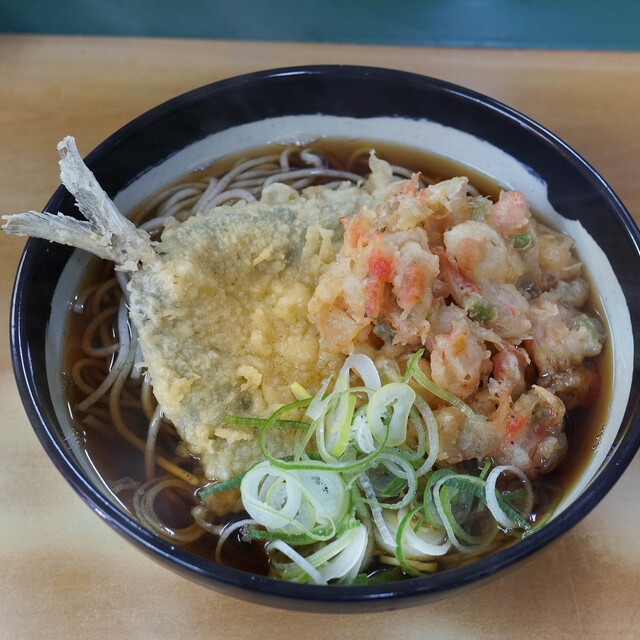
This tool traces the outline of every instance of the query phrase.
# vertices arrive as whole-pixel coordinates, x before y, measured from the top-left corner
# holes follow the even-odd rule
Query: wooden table
[[[433,605],[382,614],[333,616],[287,612],[244,603],[199,587],[152,562],[114,532],[87,508],[54,468],[37,441],[26,418],[12,377],[6,323],[0,338],[0,386],[3,401],[0,416],[0,638],[18,638],[266,638],[468,638],[640,638],[640,461],[638,457],[604,501],[582,522],[560,540],[528,562],[483,587]],[[640,222],[640,53],[569,52],[398,48],[174,40],[107,39],[66,37],[0,36],[0,210],[5,213],[42,208],[59,183],[55,145],[66,133],[74,134],[84,154],[130,119],[158,103],[197,86],[248,71],[305,63],[352,63],[398,68],[430,75],[478,90],[521,110],[562,137],[598,169]],[[1,234],[0,239],[0,315],[7,324],[13,279],[23,242]]]

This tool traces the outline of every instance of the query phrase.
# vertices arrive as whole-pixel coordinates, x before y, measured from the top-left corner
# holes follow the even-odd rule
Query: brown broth
[[[576,409],[568,413],[565,430],[569,443],[567,455],[556,469],[542,477],[545,486],[539,491],[535,508],[538,518],[547,512],[562,494],[567,493],[575,484],[591,460],[602,427],[606,423],[612,379],[612,356],[610,343],[606,342],[602,353],[595,361],[601,381],[601,390],[595,403],[587,409]],[[74,362],[83,356],[80,341],[88,322],[85,314],[69,313],[63,378],[68,389],[68,403],[74,424],[84,443],[85,453],[109,487],[113,487],[127,477],[142,483],[145,479],[143,455],[117,435],[112,424],[105,432],[83,426],[76,418],[74,408],[84,395],[72,383],[70,372]],[[501,188],[482,174],[456,162],[418,150],[391,144],[382,144],[369,141],[349,141],[322,139],[307,146],[327,157],[333,168],[363,173],[367,171],[368,150],[375,148],[379,157],[415,172],[419,171],[435,182],[461,175],[468,176],[472,185],[482,194],[497,199]],[[269,568],[260,543],[243,543],[236,537],[226,542],[223,561],[227,565],[253,573],[266,574]],[[272,145],[226,158],[177,180],[175,184],[227,172],[241,158],[254,157],[274,152]],[[168,526],[185,527],[191,523],[190,509],[196,502],[195,497],[175,496],[172,506],[158,505]],[[83,279],[79,291],[112,276],[112,264],[95,258]],[[182,546],[194,554],[213,560],[216,538],[207,532],[199,541]],[[130,429],[144,439],[148,422],[142,411],[129,408],[123,411]],[[133,513],[132,503],[133,489],[118,491],[117,498],[125,509]],[[172,457],[179,441],[175,433],[162,443],[164,456]],[[600,318],[606,327],[597,294],[592,286],[589,306]],[[203,477],[194,457],[182,461],[195,474]],[[131,217],[139,222],[146,206],[143,202]],[[127,384],[134,395],[139,384],[129,380]],[[513,538],[505,537],[502,545],[512,544]],[[355,164],[352,158],[364,149]],[[230,520],[238,519],[239,514],[231,514]],[[276,153],[285,148],[277,146]],[[454,557],[448,564],[457,562]],[[370,570],[380,570],[379,565]]]

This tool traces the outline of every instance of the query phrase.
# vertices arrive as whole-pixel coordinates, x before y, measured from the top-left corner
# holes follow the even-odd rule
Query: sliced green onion
[[[533,234],[531,230],[527,230],[511,237],[511,243],[514,248],[519,249],[523,249],[528,248],[531,244],[533,240]]]
[[[452,479],[453,476],[445,476],[436,482],[433,491],[435,499],[435,506],[450,541],[457,550],[463,553],[471,553],[479,551],[489,544],[497,532],[496,530],[490,532],[491,537],[479,538],[473,537],[473,543],[469,544],[459,539],[452,523],[452,518],[449,510],[445,507],[444,498],[441,494],[441,490],[444,484]],[[473,476],[463,476],[465,480],[469,481]],[[484,482],[476,478],[475,479],[484,486]]]
[[[393,535],[391,533],[383,516],[382,508],[376,497],[375,492],[366,474],[364,473],[358,477],[358,482],[365,494],[365,498],[364,502],[368,503],[371,513],[371,515],[379,533],[383,543],[390,552],[395,554],[395,543]]]
[[[296,382],[295,382],[290,385],[290,389],[293,394],[297,400],[303,400],[301,399],[311,398],[311,395],[303,386]]]
[[[318,392],[310,401],[306,413],[307,416],[313,420],[323,413],[331,399],[330,396],[325,397],[326,390],[330,382],[330,379],[326,379],[322,384]]]
[[[289,575],[286,579],[296,582],[302,582],[309,578],[315,584],[321,585],[327,583],[320,572],[306,559],[288,544],[280,540],[276,540],[271,543],[271,549],[275,549],[279,551],[289,558],[296,566],[299,570],[296,575]]]
[[[397,476],[384,465],[380,464],[367,470],[366,473],[376,494],[385,498],[392,497],[396,495],[398,491],[404,488],[407,484],[405,479]]]
[[[419,576],[424,575],[408,563],[405,556],[403,540],[405,529],[415,514],[421,510],[422,506],[417,506],[406,514],[398,526],[396,536],[396,557],[403,570],[410,575]],[[410,526],[407,530],[411,530]]]
[[[261,529],[249,528],[243,533],[243,537],[248,539],[269,540],[281,540],[290,544],[298,544],[302,545],[314,543],[320,540],[328,540],[335,536],[339,536],[347,530],[361,525],[358,520],[353,519],[345,523],[340,525],[334,529],[332,528],[317,529],[313,531],[313,535],[302,533],[288,533]]]
[[[493,459],[491,458],[487,458],[484,464],[479,476],[481,479],[485,479],[491,468],[495,463]]]
[[[413,566],[411,572],[406,565],[410,566],[410,559],[428,559],[444,555],[451,547],[451,543],[441,534],[432,529],[419,526],[416,531],[410,524],[415,516],[422,511],[424,505],[419,505],[406,512],[402,511],[397,514],[401,520],[398,526],[396,537],[397,552],[396,557],[405,571],[419,575]],[[422,531],[422,535],[418,535],[417,531]],[[420,517],[421,522],[425,519]]]
[[[349,371],[354,370],[360,377],[365,387],[371,389],[375,392],[381,388],[381,383],[379,374],[372,360],[363,354],[351,354],[346,358],[339,375],[349,381]]]
[[[415,391],[405,383],[390,383],[377,390],[370,399],[367,410],[367,419],[374,438],[379,442],[386,440],[387,446],[396,446],[404,443],[406,439],[407,424],[410,412],[416,396]],[[388,425],[385,424],[385,418],[390,417]]]
[[[354,585],[365,585],[384,584],[400,580],[403,578],[403,573],[401,567],[397,566],[390,569],[380,570],[371,575],[368,575],[364,573],[357,575],[353,582]]]
[[[492,206],[492,202],[487,197],[478,195],[467,198],[470,206],[470,219],[478,221],[482,221],[489,212]]]
[[[407,383],[409,382],[412,376],[412,372],[414,368],[418,366],[417,363],[424,353],[426,349],[420,349],[412,355],[407,364],[407,368],[405,373],[402,379],[402,382]]]
[[[200,500],[203,501],[211,495],[234,488],[239,487],[243,479],[247,472],[245,471],[223,482],[208,485],[198,491],[197,494]]]
[[[292,561],[288,567],[285,563],[275,562],[275,566],[284,579],[296,582],[304,582],[309,581],[315,584],[325,584],[334,579],[341,579],[348,583],[353,581],[360,570],[367,546],[367,535],[366,528],[361,525],[347,531],[309,556],[303,557],[281,540],[270,543],[270,548],[275,548],[289,557]]]
[[[259,445],[265,458],[275,466],[285,469],[322,469],[340,472],[344,473],[349,472],[360,472],[369,467],[372,462],[379,456],[384,449],[386,444],[386,440],[382,442],[379,446],[366,456],[354,459],[343,455],[340,459],[334,462],[326,462],[326,455],[322,455],[325,461],[308,459],[288,461],[271,456],[266,447],[264,441],[266,433],[270,427],[268,422],[261,430],[259,436]],[[276,419],[281,415],[280,410],[277,410],[270,419]],[[307,431],[307,435],[313,432],[314,426],[314,425]],[[360,389],[353,389],[350,391],[355,391]],[[363,390],[367,391],[366,387]]]
[[[320,570],[327,582],[337,578],[339,582],[343,582],[347,584],[352,583],[356,576],[362,568],[362,564],[366,554],[368,542],[368,533],[365,526],[361,525],[359,527],[351,529],[340,536],[335,542],[336,545],[343,538],[347,536],[352,538],[345,543],[343,540],[344,548],[321,568]]]
[[[271,428],[275,427],[281,415],[285,414],[289,411],[311,405],[316,398],[306,398],[282,406],[274,412],[267,421],[261,428],[258,437],[258,444],[265,459],[273,461],[275,458],[269,455],[267,450],[265,441],[267,433]],[[312,437],[313,433],[312,426],[307,431],[305,435],[306,440]]]
[[[429,379],[418,367],[417,363],[419,356],[414,355],[409,363],[405,376],[413,377],[417,382],[431,393],[444,400],[461,411],[469,420],[478,421],[483,421],[487,419],[484,416],[474,413],[473,410],[460,399],[445,389],[441,388]]]
[[[468,532],[463,526],[470,514],[473,500],[469,493],[448,485],[445,479],[438,492],[438,497],[444,513],[456,539],[468,544],[477,546],[482,543],[482,537]]]
[[[393,473],[399,477],[405,479],[407,483],[407,489],[405,494],[400,501],[392,503],[384,503],[382,508],[395,510],[400,509],[410,504],[416,496],[417,490],[417,478],[416,473],[411,463],[400,456],[390,451],[382,452],[378,457],[377,461],[383,464]]]
[[[406,460],[412,462],[415,466],[420,462],[421,467],[424,463],[428,447],[427,439],[428,435],[424,422],[419,412],[414,404],[410,410],[409,419],[416,432],[417,438],[417,442],[415,450],[410,449],[406,442],[398,447],[388,447],[391,451],[396,453],[401,456]],[[416,396],[416,403],[419,397]]]
[[[366,406],[356,411],[351,425],[350,438],[354,446],[362,453],[369,454],[373,452],[376,448],[374,440],[366,418]]]
[[[504,500],[499,500],[496,488],[496,483],[499,476],[504,472],[509,472],[514,474],[523,482],[525,491],[527,492],[527,500],[524,509],[529,513],[533,504],[533,494],[529,479],[523,471],[512,465],[502,465],[494,468],[487,477],[486,484],[486,503],[493,516],[500,526],[506,529],[511,529],[517,526],[523,526],[512,515],[518,512]]]
[[[255,524],[255,522],[251,519],[244,519],[225,526],[219,536],[215,551],[215,561],[221,564],[221,557],[222,549],[227,539],[236,531],[245,527]]]
[[[416,471],[416,475],[420,477],[431,470],[436,461],[439,450],[439,435],[437,422],[432,410],[426,401],[421,396],[416,395],[414,402],[427,429],[428,449],[429,454],[420,467]]]
[[[344,453],[348,445],[351,426],[356,403],[356,395],[350,390],[346,379],[339,377],[329,398],[329,403],[325,405],[325,409],[316,419],[317,423],[316,430],[316,442],[321,455],[329,460],[333,461]]]
[[[251,517],[265,528],[290,533],[301,532],[313,537],[313,530],[328,526],[334,530],[346,515],[349,504],[349,494],[343,480],[337,473],[324,469],[302,470],[287,470],[275,467],[266,461],[253,466],[246,474],[242,481],[241,488],[244,506]]]
[[[452,474],[455,476],[446,480],[449,485],[459,488],[473,495],[480,500],[486,502],[487,493],[486,490],[486,482],[477,477],[460,474]],[[499,507],[515,522],[518,527],[527,530],[531,528],[531,525],[526,517],[515,508],[502,496],[498,493],[494,491]]]
[[[441,518],[436,508],[433,492],[435,486],[440,479],[447,475],[454,475],[454,471],[447,469],[438,469],[429,476],[424,493],[424,500],[423,500],[425,515],[430,525],[434,528],[440,530],[444,530],[444,526]]]
[[[224,415],[224,422],[228,424],[236,424],[261,428],[267,424],[268,419],[256,418],[231,415]],[[309,428],[309,424],[301,421],[287,420],[278,420],[271,426],[281,428],[293,428],[305,430]]]
[[[599,320],[586,314],[582,313],[576,317],[573,323],[573,327],[584,327],[587,331],[592,341],[602,344],[606,337],[606,332]]]
[[[483,322],[490,322],[495,318],[497,309],[483,299],[478,299],[466,310],[470,318]]]

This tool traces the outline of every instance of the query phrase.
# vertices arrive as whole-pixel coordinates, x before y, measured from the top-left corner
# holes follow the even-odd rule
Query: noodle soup
[[[122,384],[122,391],[115,395],[111,389],[95,401],[86,401],[102,383],[116,360],[122,325],[118,328],[122,276],[115,276],[109,264],[95,264],[78,293],[70,321],[65,378],[69,381],[69,402],[75,426],[82,435],[88,456],[121,504],[151,530],[197,554],[250,572],[273,575],[275,563],[283,561],[277,550],[265,552],[265,541],[246,536],[246,527],[234,529],[234,523],[247,518],[237,487],[217,493],[212,505],[198,488],[218,479],[207,476],[197,460],[158,411],[148,377],[136,369]],[[424,184],[436,184],[460,175],[468,176],[470,197],[490,196],[497,203],[500,189],[487,178],[458,165],[424,153],[390,145],[324,140],[314,144],[306,151],[267,148],[256,150],[234,184],[209,180],[211,176],[233,175],[240,158],[230,158],[193,174],[152,197],[136,211],[131,218],[154,234],[168,216],[184,221],[197,206],[210,207],[258,196],[259,181],[274,174],[280,182],[282,169],[294,172],[290,182],[293,189],[305,189],[313,178],[331,189],[351,174],[368,174],[369,150],[375,146],[377,156],[392,164],[396,178],[408,180],[416,170],[422,173]],[[610,354],[606,345],[603,353],[591,360],[585,375],[601,382],[602,391],[596,394],[594,382],[566,417],[568,446],[561,448],[548,473],[533,472],[533,503],[525,517],[531,529],[550,513],[562,493],[567,491],[586,462],[605,416],[610,372]],[[441,556],[397,561],[387,552],[375,550],[356,574],[359,582],[375,579],[396,579],[415,571],[429,572],[455,566],[514,542],[510,527],[501,526],[489,542],[468,555],[455,548]],[[388,330],[398,331],[389,319],[380,320],[364,342],[357,343],[355,350],[373,356],[383,348],[401,363],[400,374],[406,374],[408,357],[394,351]],[[453,455],[434,466],[474,477],[480,477],[486,462],[476,457],[459,460]],[[500,480],[499,488],[503,495],[514,495],[521,489],[518,477]],[[589,319],[599,317],[593,294],[581,309]],[[433,407],[446,420],[452,417],[438,400]],[[469,537],[483,535],[482,522],[466,532]],[[330,168],[319,177],[297,172],[310,166],[314,172]],[[543,383],[526,365],[523,375]],[[344,360],[345,353],[335,358],[334,375]],[[468,502],[474,498],[468,488],[460,491]],[[269,414],[243,416],[266,421]],[[532,292],[532,298],[540,294],[534,285],[526,284]],[[361,489],[369,504],[375,501]],[[425,492],[426,475],[419,489]],[[368,526],[375,529],[375,514]],[[522,507],[516,495],[513,505]],[[260,155],[274,156],[265,162]],[[597,332],[597,323],[587,328]],[[319,388],[307,389],[313,396]],[[376,482],[385,474],[375,473]],[[578,406],[592,402],[588,409]]]

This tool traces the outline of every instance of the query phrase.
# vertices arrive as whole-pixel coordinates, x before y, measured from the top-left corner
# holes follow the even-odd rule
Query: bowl
[[[640,272],[640,233],[625,208],[604,180],[579,155],[547,130],[514,110],[478,93],[429,77],[384,69],[343,66],[314,66],[266,71],[224,80],[186,93],[149,111],[113,134],[88,155],[85,161],[124,214],[160,186],[218,157],[274,142],[297,141],[319,137],[373,140],[419,148],[451,159],[488,176],[502,187],[522,190],[540,216],[575,237],[579,254],[585,259],[610,330],[613,380],[609,414],[592,459],[548,523],[529,537],[497,553],[468,565],[432,575],[379,585],[331,586],[298,585],[254,575],[203,560],[146,530],[119,505],[83,454],[83,449],[68,420],[60,372],[67,303],[87,264],[87,254],[33,238],[28,241],[16,277],[11,318],[11,348],[15,374],[24,406],[38,438],[61,474],[100,517],[136,546],[171,569],[214,590],[260,604],[301,610],[348,612],[391,609],[430,602],[476,586],[529,557],[566,532],[592,510],[616,482],[640,446],[640,361],[633,355],[639,353],[640,299],[636,274]],[[75,205],[63,186],[52,197],[45,210],[74,215]]]

